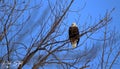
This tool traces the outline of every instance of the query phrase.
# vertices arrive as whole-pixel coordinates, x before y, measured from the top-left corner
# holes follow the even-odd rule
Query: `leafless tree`
[[[75,11],[70,8],[74,5],[74,0],[69,1],[65,0],[55,0],[54,2],[49,0],[45,1],[39,0],[33,0],[35,1],[30,0],[26,1],[27,0],[1,0],[0,3],[0,50],[0,63],[2,68],[6,68],[6,66],[10,69],[14,63],[11,62],[17,60],[22,62],[15,67],[18,69],[27,68],[28,66],[33,69],[44,68],[48,68],[50,67],[68,69],[72,68],[79,69],[91,68],[106,69],[111,69],[118,60],[120,52],[120,47],[118,42],[117,44],[118,37],[115,32],[109,32],[109,28],[108,28],[112,19],[111,15],[114,10],[114,7],[113,9],[106,12],[104,16],[93,23],[84,23],[81,28],[79,38],[80,36],[80,41],[79,45],[75,48],[71,48],[73,47],[71,46],[67,35],[68,35],[68,30],[69,26],[68,26],[67,22],[69,19],[70,11],[79,15],[79,11],[82,9]],[[100,39],[93,38],[93,36],[98,34],[95,32],[103,33],[103,34]],[[80,16],[79,18],[78,16],[78,27],[81,27],[79,21]],[[104,32],[99,32],[99,31],[103,31]],[[84,7],[83,5],[82,10]],[[90,42],[93,41],[95,42]],[[115,56],[110,56],[113,55]],[[113,59],[110,58],[112,57]],[[97,60],[99,61],[94,61]]]

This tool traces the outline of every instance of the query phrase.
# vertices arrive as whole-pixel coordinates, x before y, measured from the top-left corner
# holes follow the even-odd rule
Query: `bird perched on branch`
[[[69,39],[74,49],[78,44],[79,42],[79,30],[76,24],[77,23],[72,23],[72,24],[69,28]]]

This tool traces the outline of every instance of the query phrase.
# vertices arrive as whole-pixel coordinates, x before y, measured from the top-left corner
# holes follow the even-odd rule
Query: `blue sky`
[[[120,1],[118,0],[87,0],[86,2],[86,6],[82,13],[84,14],[84,12],[86,16],[89,15],[90,15],[95,19],[99,17],[100,15],[104,15],[106,11],[111,10],[113,8],[115,8],[115,10],[112,14],[112,18],[113,18],[112,22],[112,26],[114,26],[118,28],[120,27],[119,22],[120,24],[120,19],[119,21],[120,17],[120,4],[119,6]],[[83,14],[83,16],[84,16],[84,15]]]
[[[99,18],[99,16],[103,16],[105,13],[107,11],[112,10],[110,9],[115,8],[115,10],[112,15],[113,19],[112,23],[113,22],[114,22],[113,25],[117,26],[115,27],[120,27],[118,25],[120,21],[119,19],[120,17],[120,7],[119,9],[120,5],[119,6],[120,1],[118,0],[113,1],[115,0],[80,0],[82,1],[78,0],[75,0],[74,4],[73,5],[75,6],[72,6],[72,9],[77,9],[75,8],[79,9],[80,8],[85,4],[85,6],[83,10],[81,10],[80,15],[81,15],[81,19],[79,20],[84,21],[87,19],[87,16],[91,16],[93,19],[91,20],[95,20]]]

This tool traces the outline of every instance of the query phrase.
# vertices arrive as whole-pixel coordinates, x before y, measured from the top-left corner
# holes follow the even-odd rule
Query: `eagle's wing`
[[[77,40],[77,45],[79,42],[79,32],[78,27],[70,27],[69,30],[69,37],[70,41],[74,41]]]

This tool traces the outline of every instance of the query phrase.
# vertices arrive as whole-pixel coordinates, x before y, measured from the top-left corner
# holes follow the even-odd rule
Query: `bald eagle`
[[[72,24],[69,28],[69,39],[74,49],[78,44],[79,42],[79,30],[76,24],[77,23],[72,23]]]

